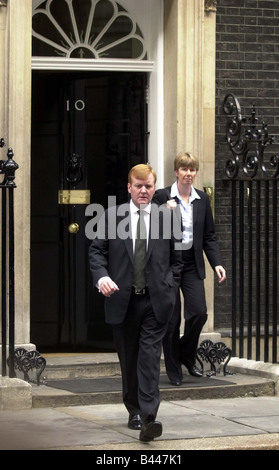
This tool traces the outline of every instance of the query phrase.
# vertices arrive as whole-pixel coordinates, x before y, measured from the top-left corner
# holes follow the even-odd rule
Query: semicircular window
[[[33,7],[32,32],[32,56],[44,56],[87,59],[85,58],[97,59],[108,58],[131,59],[143,60],[147,58],[144,38],[138,26],[123,7],[114,0],[41,0],[36,1],[37,6]]]

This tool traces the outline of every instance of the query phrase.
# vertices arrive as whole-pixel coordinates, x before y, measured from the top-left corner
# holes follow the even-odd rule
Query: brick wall
[[[224,97],[228,93],[233,93],[238,97],[244,116],[250,117],[252,103],[254,105],[260,123],[263,119],[268,125],[269,133],[274,135],[279,143],[279,1],[243,0],[218,0],[217,4],[216,45],[216,179],[215,206],[215,218],[216,230],[228,275],[227,284],[215,288],[215,329],[229,328],[231,324],[231,211],[230,189],[224,185],[225,174],[224,170],[226,161],[232,156],[225,140],[226,120],[222,106]],[[274,149],[278,152],[278,143]]]

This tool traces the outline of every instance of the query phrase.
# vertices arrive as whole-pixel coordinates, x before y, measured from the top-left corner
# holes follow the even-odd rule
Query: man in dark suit
[[[183,336],[180,338],[181,309],[180,296],[178,295],[176,306],[163,342],[164,355],[167,374],[173,385],[181,385],[182,375],[181,363],[185,365],[191,375],[202,378],[202,373],[195,365],[198,342],[201,331],[207,319],[207,311],[204,286],[205,270],[203,251],[204,251],[211,266],[217,274],[220,283],[226,279],[226,272],[222,265],[222,259],[216,238],[212,213],[209,199],[206,193],[194,188],[193,184],[199,167],[198,159],[188,152],[183,152],[174,159],[174,168],[177,180],[173,185],[156,191],[152,201],[158,204],[167,204],[169,208],[182,214],[182,238],[181,249],[183,265],[181,276],[181,289],[184,299],[184,312],[185,324]]]
[[[168,322],[175,305],[182,266],[180,251],[175,251],[175,240],[173,236],[168,237],[164,228],[164,215],[170,222],[169,211],[166,207],[161,210],[154,204],[150,204],[155,191],[156,175],[153,169],[148,165],[137,165],[131,169],[128,178],[128,189],[131,199],[129,203],[109,208],[105,214],[105,235],[92,240],[89,253],[90,266],[93,276],[93,283],[105,297],[105,308],[106,322],[112,324],[116,349],[120,360],[123,390],[123,401],[129,413],[128,427],[132,429],[140,429],[140,440],[149,441],[162,434],[162,425],[156,418],[160,402],[159,389],[160,363],[162,341],[166,331]],[[138,222],[141,222],[141,235],[137,234]],[[142,241],[144,245],[142,256],[141,249]],[[145,209],[139,216],[139,209]],[[142,257],[143,265],[137,258]],[[110,232],[109,226],[116,228]]]

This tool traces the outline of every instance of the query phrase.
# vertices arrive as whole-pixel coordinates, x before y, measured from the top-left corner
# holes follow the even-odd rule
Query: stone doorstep
[[[59,359],[62,361],[61,357],[56,361],[50,359],[49,370],[52,369],[60,373],[54,377],[48,376],[46,367],[46,374],[42,373],[42,378],[46,375],[49,380],[52,378],[73,378],[92,377],[92,371],[96,366],[94,376],[100,376],[96,370],[102,371],[101,376],[106,369],[106,376],[119,375],[119,365],[115,354],[109,357],[105,354],[101,356],[94,354],[95,360],[92,364],[92,356],[85,359],[81,357],[77,357],[72,361],[68,358],[59,364]],[[36,390],[41,395],[42,390],[40,386],[32,385],[18,378],[9,378],[0,376],[0,410],[10,410],[29,409],[33,407],[33,395],[37,395]],[[231,358],[228,367],[231,371],[238,374],[264,378],[272,381],[274,385],[272,394],[279,395],[279,365],[257,361],[235,358]],[[271,395],[271,388],[266,388],[262,393]],[[65,376],[61,377],[61,371],[69,368]],[[173,400],[176,397],[177,391],[173,389]],[[237,390],[234,390],[234,396],[237,396]],[[201,398],[206,398],[203,394]],[[64,395],[65,391],[60,394]],[[85,400],[84,404],[86,404],[86,400],[84,395]],[[83,360],[83,364],[79,363]],[[167,392],[162,393],[167,394]]]
[[[244,374],[257,377],[265,378],[273,381],[275,385],[275,395],[278,396],[279,394],[279,364],[266,363],[262,361],[257,361],[245,359],[235,358],[231,358],[229,364],[229,368],[232,372]]]
[[[77,378],[104,377],[117,375],[121,375],[119,360],[116,352],[110,352],[112,353],[80,354],[43,354],[41,355],[47,359],[46,367],[42,375],[45,380],[66,379]],[[206,339],[210,339],[213,343],[221,341],[221,334],[212,332],[214,333],[202,333],[200,336],[200,342]],[[164,360],[162,354],[161,367],[161,373],[165,372]]]
[[[242,396],[274,396],[276,390],[274,376],[271,380],[268,376],[255,377],[259,374],[247,374],[245,367],[247,368],[247,364],[242,364],[242,361],[234,358],[232,367],[228,367],[232,372],[237,373],[238,376],[233,385],[204,387],[172,387],[165,389],[161,389],[161,398],[166,401],[173,400],[219,398],[232,398]],[[47,361],[48,365],[43,376],[48,381],[59,379],[71,379],[112,377],[120,375],[120,371],[119,364],[116,353],[105,354],[99,355],[100,354],[91,355],[81,355],[72,357],[72,361],[69,357],[49,357]],[[55,389],[47,386],[37,387],[35,384],[32,389],[33,399],[33,408],[48,407],[85,405],[120,403],[122,402],[122,391],[117,391],[110,392],[74,393],[59,389]],[[161,373],[165,373],[164,362],[162,357],[161,364]],[[222,379],[222,373],[218,376]],[[208,368],[206,365],[206,372]]]
[[[45,355],[47,362],[46,368],[43,372],[41,378],[46,380],[57,379],[83,378],[120,375],[120,370],[118,358],[116,353],[100,353],[96,354],[89,354],[79,355],[73,354],[65,355],[53,354]],[[0,377],[0,410],[15,410],[32,408],[33,395],[36,389],[41,389],[35,385],[32,385],[19,378]],[[274,394],[279,396],[279,365],[257,361],[242,359],[236,357],[229,360],[228,369],[235,373],[268,379],[274,383]],[[220,341],[220,334],[213,334],[205,333],[201,335],[200,341],[210,338],[213,342]],[[35,345],[21,345],[26,349],[31,350],[35,349]],[[164,361],[162,357],[162,372],[164,372]],[[265,393],[270,394],[267,388]]]
[[[270,380],[252,377],[243,380],[238,378],[235,383],[223,385],[200,386],[184,387],[182,384],[181,387],[169,387],[160,389],[161,401],[192,400],[221,399],[230,398],[247,397],[274,396],[274,382]],[[78,406],[85,406],[106,404],[109,405],[122,403],[122,391],[118,390],[102,392],[75,393],[60,389],[51,388],[46,386],[38,387],[33,387],[33,408],[38,408]]]

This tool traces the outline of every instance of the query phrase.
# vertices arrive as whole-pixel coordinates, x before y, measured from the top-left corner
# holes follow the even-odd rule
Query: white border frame
[[[82,59],[64,58],[33,56],[32,59],[32,70],[49,70],[94,71],[132,71],[136,72],[140,71],[145,72],[152,72],[154,69],[154,61],[147,61],[116,59]]]

